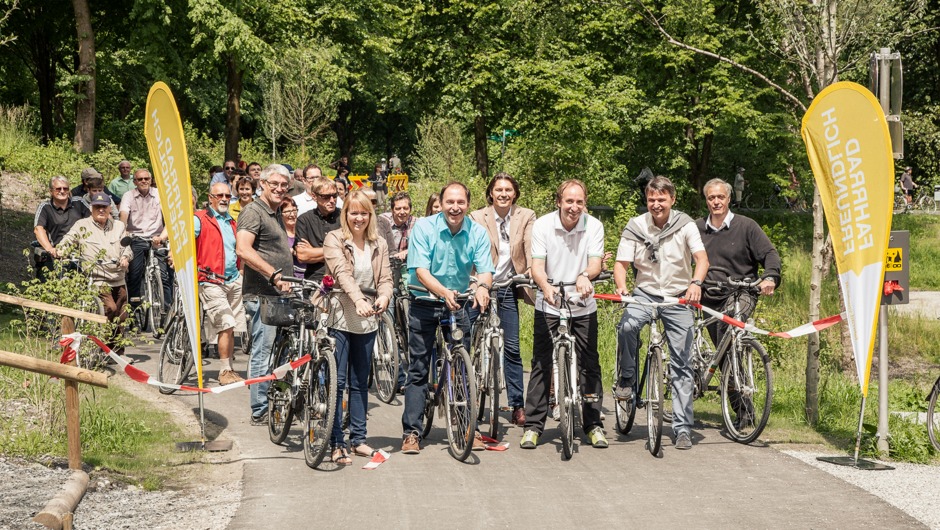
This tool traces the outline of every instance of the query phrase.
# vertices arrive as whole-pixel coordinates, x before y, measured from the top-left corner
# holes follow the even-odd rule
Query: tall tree
[[[79,96],[76,103],[74,145],[79,152],[88,153],[93,152],[95,145],[95,114],[96,92],[95,39],[91,23],[91,15],[87,0],[72,0],[75,17],[78,45],[78,77],[79,83],[77,89]]]

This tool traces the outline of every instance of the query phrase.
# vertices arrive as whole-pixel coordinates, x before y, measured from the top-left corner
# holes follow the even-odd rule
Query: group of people
[[[425,401],[436,330],[445,311],[451,311],[468,339],[471,323],[494,297],[504,333],[506,388],[512,423],[524,428],[521,447],[535,449],[551,412],[552,338],[559,325],[556,282],[573,282],[581,303],[573,307],[569,326],[576,341],[582,395],[603,395],[598,349],[598,321],[592,281],[605,269],[604,224],[587,212],[588,188],[580,180],[566,180],[555,189],[555,210],[541,216],[517,204],[522,193],[518,181],[506,172],[493,176],[486,189],[487,206],[470,213],[471,191],[462,183],[450,182],[428,200],[424,218],[414,216],[411,196],[403,192],[391,196],[387,213],[377,214],[382,199],[370,187],[347,192],[344,182],[326,178],[315,164],[299,170],[304,189],[291,196],[295,175],[286,165],[247,166],[245,178],[235,179],[236,163],[228,161],[210,185],[206,208],[195,211],[195,225],[200,297],[222,364],[218,381],[224,385],[243,380],[231,365],[235,334],[250,323],[249,379],[267,374],[278,329],[261,321],[261,297],[282,296],[291,290],[287,275],[319,281],[329,273],[341,289],[331,297],[328,327],[336,342],[338,401],[349,386],[349,443],[341,427],[342,407],[338,406],[332,436],[333,462],[350,465],[352,455],[370,456],[375,452],[367,443],[367,385],[377,327],[376,316],[388,308],[399,276],[406,274],[408,283],[422,285],[432,295],[412,291],[408,325],[410,362],[400,383],[405,402],[402,417],[402,453],[419,454]],[[613,271],[617,292],[627,295],[627,271],[635,271],[633,297],[654,301],[677,295],[723,310],[724,299],[710,299],[701,288],[711,262],[741,277],[762,277],[761,294],[771,294],[780,282],[780,257],[755,221],[729,211],[733,187],[716,178],[703,188],[710,214],[697,222],[673,208],[677,192],[668,178],[658,176],[645,186],[648,212],[631,219],[621,235]],[[83,179],[83,203],[62,176],[51,179],[51,199],[39,207],[36,218],[36,241],[54,260],[62,243],[85,231],[87,255],[118,258],[112,269],[100,275],[109,318],[122,319],[125,302],[139,297],[142,268],[134,265],[147,246],[167,239],[158,197],[147,169],[137,169],[130,187],[130,164],[122,160],[119,177],[107,187],[119,201],[102,189],[99,175]],[[691,367],[692,312],[685,306],[660,311],[669,343],[677,448],[690,449],[693,420]],[[615,399],[632,400],[640,329],[654,316],[640,305],[627,307],[618,328],[622,371],[614,387]],[[532,360],[528,387],[524,386],[519,334],[519,301],[535,307]],[[600,400],[583,403],[583,429],[594,447],[606,447]],[[250,422],[255,425],[267,425],[267,383],[250,386]],[[492,284],[525,272],[539,289],[509,287],[490,292]],[[476,289],[470,304],[459,303],[455,295],[470,288],[473,275]],[[120,244],[125,234],[140,236],[128,248]],[[486,448],[478,432],[473,449]],[[112,203],[117,203],[118,219],[113,218]]]

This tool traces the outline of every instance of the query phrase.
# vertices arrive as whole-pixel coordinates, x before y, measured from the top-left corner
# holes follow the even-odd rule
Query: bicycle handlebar
[[[705,290],[711,294],[721,294],[729,290],[748,290],[753,292],[765,278],[758,278],[754,280],[749,278],[735,279],[731,279],[731,271],[719,266],[710,266],[708,273],[714,271],[724,275],[726,280],[705,280],[703,283],[708,286]]]
[[[428,289],[422,285],[409,284],[408,289],[414,291],[428,293],[429,296],[424,296],[414,297],[417,299],[438,302],[443,300],[430,293]],[[476,289],[469,288],[462,292],[457,292],[455,299],[458,301],[469,301],[474,295]]]

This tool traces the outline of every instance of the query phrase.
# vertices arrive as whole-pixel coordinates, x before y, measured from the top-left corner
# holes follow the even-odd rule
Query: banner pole
[[[880,309],[879,322],[879,387],[878,430],[877,449],[882,457],[888,456],[889,451],[888,437],[889,433],[888,392],[888,316],[887,305],[882,304]]]
[[[203,393],[200,392],[198,395],[198,401],[200,417],[201,437],[202,443],[204,447],[206,440],[205,417],[204,410],[204,400]]]
[[[860,414],[857,432],[855,448],[854,453],[854,461],[857,467],[860,448],[861,435],[863,427],[863,422],[865,406],[866,406],[867,396],[863,395],[861,403]]]

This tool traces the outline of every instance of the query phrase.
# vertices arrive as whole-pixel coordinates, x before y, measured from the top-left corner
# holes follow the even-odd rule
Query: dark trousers
[[[559,317],[536,310],[534,320],[534,331],[532,364],[525,403],[526,430],[534,430],[540,434],[544,431],[545,423],[548,410],[548,395],[553,376],[553,333],[558,328]],[[582,396],[586,394],[596,394],[600,398],[603,394],[601,374],[597,344],[598,324],[596,312],[588,315],[571,318],[568,323],[575,341],[579,370],[579,387]],[[584,431],[588,432],[595,426],[603,426],[600,417],[602,403],[600,399],[594,403],[583,403],[581,414]]]
[[[405,403],[402,419],[403,435],[420,434],[423,429],[425,403],[431,366],[432,352],[435,346],[436,332],[445,313],[444,304],[430,303],[412,300],[410,308],[409,323],[409,345],[410,363],[405,391]],[[464,346],[469,347],[470,326],[466,313],[462,308],[455,315],[458,326],[464,333]]]
[[[133,240],[131,246],[133,253],[133,258],[129,266],[127,277],[127,286],[129,299],[138,299],[142,296],[143,286],[148,254],[151,243],[140,240]],[[164,310],[172,303],[173,293],[173,283],[174,275],[164,260],[158,260],[158,264],[161,276],[163,286]],[[139,301],[132,305],[139,305]]]
[[[522,407],[524,402],[523,366],[520,351],[518,303],[514,287],[506,287],[495,293],[498,303],[497,309],[504,335],[504,377],[506,382],[508,405],[513,408]],[[475,324],[484,325],[477,322],[480,312],[475,309],[468,309],[469,320]]]

